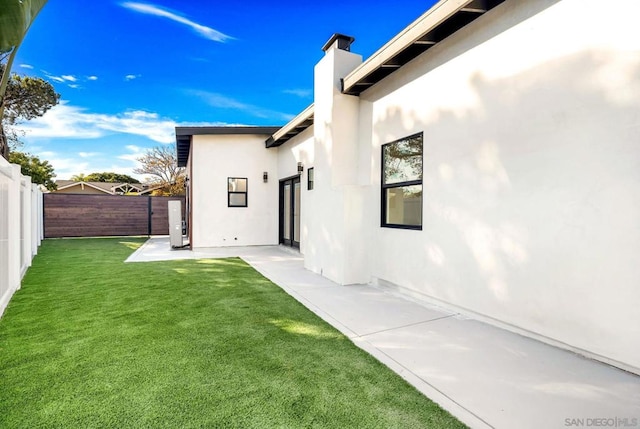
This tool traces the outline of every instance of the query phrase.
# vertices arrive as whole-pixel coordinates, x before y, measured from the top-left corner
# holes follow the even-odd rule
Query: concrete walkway
[[[597,427],[620,428],[640,428],[640,377],[598,362],[438,308],[422,305],[368,285],[340,286],[303,268],[303,258],[298,252],[276,246],[266,246],[200,249],[196,251],[170,249],[167,237],[154,237],[147,242],[126,261],[134,262],[239,256],[319,316],[331,324],[426,395],[472,428],[580,428]]]

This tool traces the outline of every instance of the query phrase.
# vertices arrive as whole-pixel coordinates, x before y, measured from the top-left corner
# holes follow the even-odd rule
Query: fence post
[[[22,277],[30,265],[40,243],[40,233],[38,229],[41,224],[42,216],[40,211],[41,190],[31,183],[31,178],[21,174],[20,165],[10,164],[4,159],[0,157],[0,316],[2,315],[15,291],[20,288]]]
[[[38,233],[39,231],[38,240],[38,247],[44,238],[44,194],[39,188],[38,193],[38,199],[39,207],[38,212],[39,216],[38,221]]]
[[[38,215],[39,211],[38,198],[38,192],[39,190],[36,184],[31,184],[31,214],[30,218],[31,238],[31,257],[35,256],[37,253],[39,243],[38,224]]]
[[[20,271],[20,280],[31,265],[32,256],[31,247],[32,243],[31,239],[32,227],[32,216],[31,212],[32,208],[32,190],[31,177],[27,176],[22,176],[20,182],[21,186],[20,190],[21,194],[21,201],[22,205],[20,214],[21,248],[22,253]]]
[[[10,171],[11,181],[9,185],[8,200],[8,211],[7,215],[8,221],[8,272],[9,286],[12,291],[19,289],[21,280],[20,275],[21,256],[20,235],[20,217],[22,208],[20,203],[21,173],[20,166],[11,164]]]
[[[152,197],[148,195],[148,237],[150,237],[152,232],[152,213],[153,215],[152,208]]]

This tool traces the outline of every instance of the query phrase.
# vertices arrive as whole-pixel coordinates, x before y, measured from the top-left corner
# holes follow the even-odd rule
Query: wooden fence
[[[185,197],[118,196],[108,195],[62,194],[51,193],[44,195],[44,238],[69,237],[117,236],[148,235],[169,235],[168,218],[168,201],[175,200],[182,200],[183,218],[185,207]]]

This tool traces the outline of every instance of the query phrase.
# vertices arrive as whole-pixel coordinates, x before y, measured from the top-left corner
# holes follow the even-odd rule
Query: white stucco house
[[[189,235],[192,247],[282,244],[299,248],[306,268],[341,284],[370,283],[476,317],[487,322],[640,374],[640,25],[640,1],[631,0],[442,0],[366,60],[349,50],[353,38],[337,34],[324,45],[325,55],[314,68],[314,103],[283,127],[177,127],[178,162],[188,170]]]

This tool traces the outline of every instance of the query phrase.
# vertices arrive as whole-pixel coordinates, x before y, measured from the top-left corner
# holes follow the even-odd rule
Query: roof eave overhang
[[[265,141],[266,148],[277,147],[283,144],[287,141],[296,136],[314,124],[314,104],[312,104],[304,110],[289,122],[277,131]]]
[[[444,39],[506,0],[441,0],[399,34],[391,40],[342,80],[342,92],[351,95],[358,95]]]

